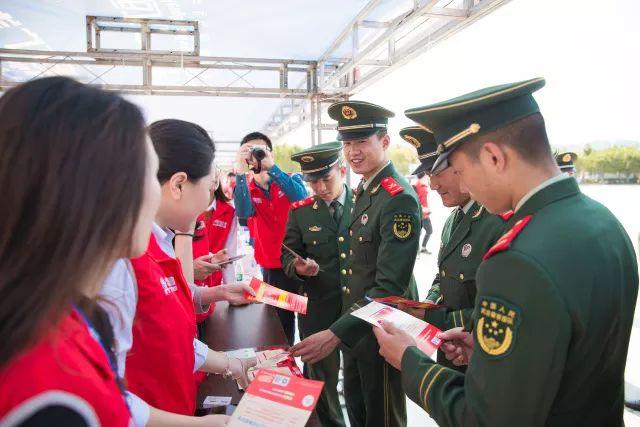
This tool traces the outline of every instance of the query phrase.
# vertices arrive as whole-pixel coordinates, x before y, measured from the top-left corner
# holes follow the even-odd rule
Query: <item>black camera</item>
[[[258,163],[266,157],[266,152],[264,148],[260,146],[253,146],[251,150],[251,155]]]

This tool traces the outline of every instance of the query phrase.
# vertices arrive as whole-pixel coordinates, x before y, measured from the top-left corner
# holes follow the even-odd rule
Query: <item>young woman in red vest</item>
[[[251,291],[247,284],[232,284],[210,288],[193,286],[192,243],[196,217],[208,206],[209,194],[213,179],[212,168],[214,156],[214,145],[206,131],[193,123],[177,120],[161,120],[149,126],[149,134],[159,159],[158,179],[161,185],[161,202],[155,218],[146,254],[131,260],[138,292],[132,336],[133,344],[126,357],[125,375],[128,389],[154,407],[179,414],[191,415],[195,412],[196,390],[193,374],[196,370],[227,375],[245,382],[248,365],[242,361],[211,350],[196,338],[195,313],[207,311],[209,303],[223,299],[240,303],[248,302],[242,297],[243,291]],[[189,250],[189,265],[182,265],[176,256],[177,247]],[[176,249],[171,246],[174,236]],[[187,231],[173,233],[172,229]]]
[[[156,180],[153,148],[146,142],[143,117],[139,109],[113,92],[105,92],[64,77],[51,77],[31,81],[7,91],[0,100],[0,183],[3,188],[0,227],[0,426],[130,426],[131,419],[122,384],[117,377],[112,349],[113,339],[108,318],[93,300],[113,262],[118,258],[138,255],[145,250],[148,233],[159,198],[159,188]]]
[[[230,203],[220,183],[221,173],[217,170],[212,190],[209,208],[197,218],[196,236],[193,240],[194,274],[195,284],[202,286],[213,287],[225,283],[235,283],[235,278],[233,264],[221,269],[217,263],[237,254],[237,220],[234,207]],[[199,325],[210,316],[213,310],[213,303],[207,312],[196,314],[196,319]]]

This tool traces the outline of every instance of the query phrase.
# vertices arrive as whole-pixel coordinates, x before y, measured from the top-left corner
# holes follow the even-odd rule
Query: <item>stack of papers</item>
[[[232,427],[239,426],[290,427],[304,427],[308,420],[316,404],[324,382],[284,375],[272,369],[260,369],[256,374],[255,380],[251,383],[227,425]]]

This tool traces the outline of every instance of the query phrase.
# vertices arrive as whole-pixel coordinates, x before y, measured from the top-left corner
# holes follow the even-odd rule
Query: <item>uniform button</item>
[[[346,290],[347,295],[348,294],[350,294],[350,290],[348,287]]]
[[[341,253],[340,256],[343,260],[344,259],[346,258],[346,254],[345,253]]]
[[[342,269],[341,272],[342,275],[346,275],[347,273],[345,269]]]
[[[444,276],[446,275],[445,270],[442,270],[441,272],[441,276],[445,277]]]
[[[347,292],[347,288],[348,287],[344,286],[343,285],[342,290],[345,294]]]
[[[352,269],[349,269],[348,271],[349,275],[352,275]]]
[[[344,241],[344,237],[343,236],[339,236],[338,240],[339,242],[343,242]]]
[[[313,244],[315,245],[318,243],[315,241],[313,241]]]
[[[349,251],[350,255],[353,255],[353,251],[350,249]]]
[[[361,235],[358,240],[359,240],[361,243],[363,239]]]
[[[349,230],[349,235],[352,236],[353,235],[353,231],[351,230]]]
[[[460,276],[460,280],[464,280],[464,274],[462,273],[460,273],[459,278]]]

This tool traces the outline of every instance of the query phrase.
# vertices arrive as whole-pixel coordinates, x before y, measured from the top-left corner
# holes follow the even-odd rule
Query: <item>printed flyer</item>
[[[228,426],[293,427],[304,427],[308,420],[316,404],[324,383],[320,381],[316,381],[298,377],[285,375],[269,369],[262,369],[257,372],[255,379],[251,383],[229,421]]]
[[[307,308],[308,298],[303,296],[288,292],[263,282],[255,277],[253,277],[249,285],[256,293],[255,297],[246,292],[245,291],[244,296],[247,300],[261,302],[283,309],[300,313],[301,314],[306,314]]]
[[[396,327],[406,332],[414,338],[419,349],[432,358],[437,349],[441,344],[441,340],[435,336],[441,331],[436,327],[426,322],[400,310],[378,302],[373,301],[365,306],[352,312],[351,315],[359,318],[377,327],[380,327],[380,322],[383,320],[393,323]]]

